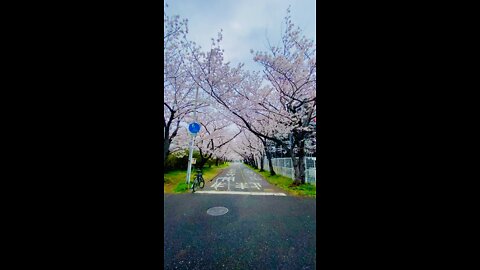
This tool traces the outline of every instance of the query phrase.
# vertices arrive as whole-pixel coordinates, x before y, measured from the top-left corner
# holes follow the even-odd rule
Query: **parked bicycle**
[[[205,181],[204,181],[201,169],[198,169],[196,170],[197,174],[196,174],[192,184],[192,193],[193,193],[200,188],[204,189],[203,188],[205,185]]]

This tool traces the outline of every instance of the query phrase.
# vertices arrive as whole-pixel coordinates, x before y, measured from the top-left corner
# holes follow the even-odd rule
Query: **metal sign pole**
[[[194,142],[196,135],[196,133],[193,133],[190,145],[189,154],[188,164],[187,173],[187,181],[186,179],[187,186],[187,190],[190,189],[191,168],[192,166],[193,148]],[[197,86],[196,92],[195,103],[194,118],[195,123],[197,123],[197,108],[198,92],[198,88]]]
[[[187,182],[186,180],[187,186],[187,190],[190,189],[190,181],[191,171],[192,161],[193,151],[193,147],[195,136],[193,135],[191,140],[189,152],[188,166],[187,173]]]

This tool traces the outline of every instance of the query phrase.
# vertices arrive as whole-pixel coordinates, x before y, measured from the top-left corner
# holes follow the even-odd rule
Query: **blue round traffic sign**
[[[196,122],[191,122],[193,123],[190,123],[188,128],[191,133],[195,134],[199,132],[200,128],[200,124]]]

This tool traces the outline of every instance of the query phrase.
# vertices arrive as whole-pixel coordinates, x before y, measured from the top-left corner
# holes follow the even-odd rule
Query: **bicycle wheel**
[[[205,182],[202,176],[201,178],[200,176],[199,187],[203,189],[205,185]]]
[[[193,181],[192,186],[192,193],[194,193],[196,189],[197,185],[198,187],[198,181],[196,177]]]

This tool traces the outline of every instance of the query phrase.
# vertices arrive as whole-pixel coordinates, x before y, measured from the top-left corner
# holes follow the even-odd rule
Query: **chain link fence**
[[[294,179],[294,170],[292,164],[292,158],[273,158],[272,161],[273,168],[275,172],[280,175]],[[311,184],[316,185],[316,157],[305,157],[305,182]],[[264,163],[264,169],[268,171],[269,167],[268,159],[265,158]]]

